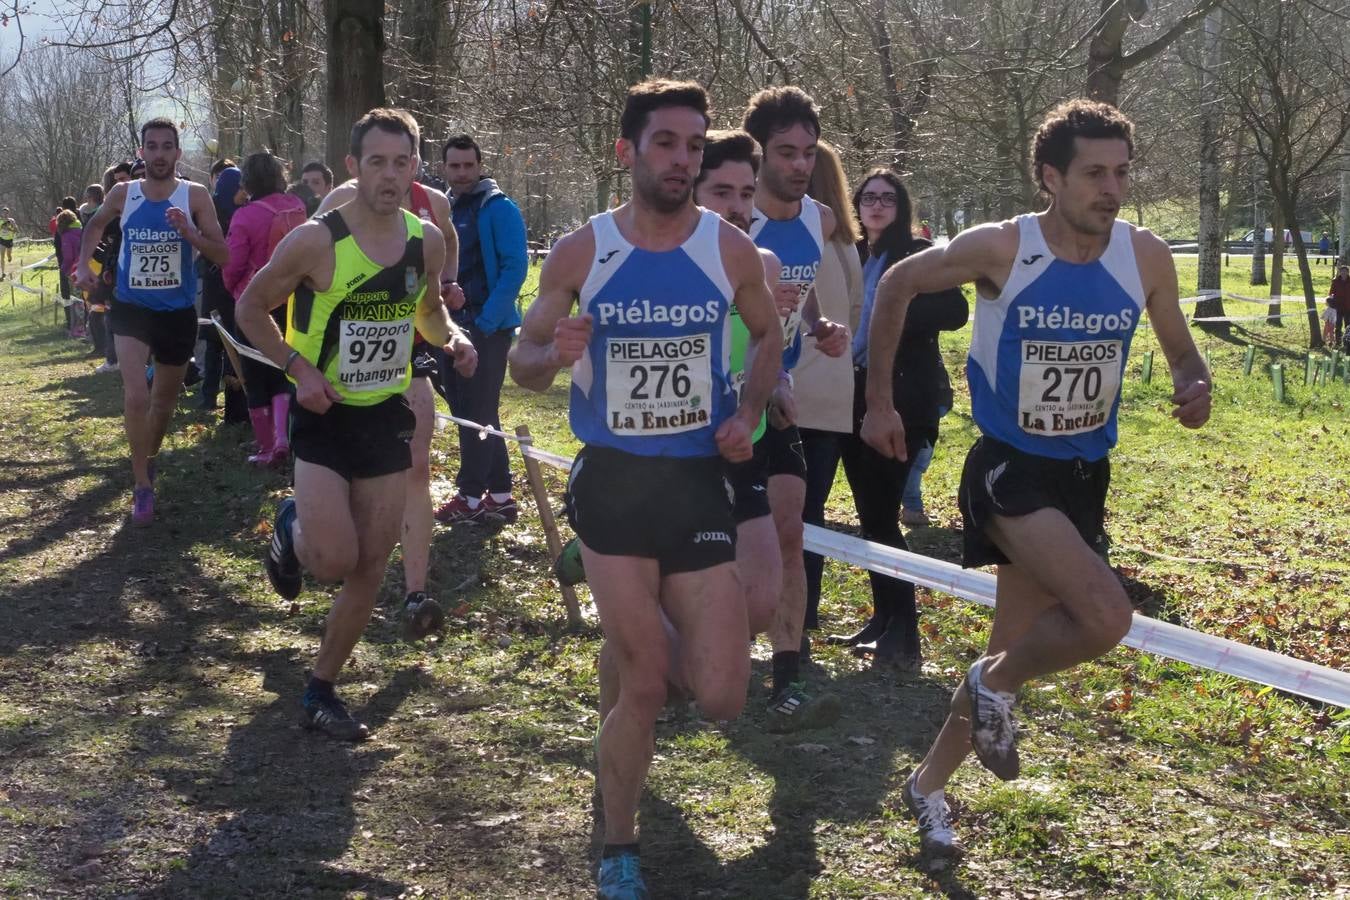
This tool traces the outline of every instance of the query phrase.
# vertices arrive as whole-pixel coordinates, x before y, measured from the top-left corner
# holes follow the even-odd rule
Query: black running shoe
[[[347,711],[345,706],[335,695],[323,696],[307,692],[302,699],[302,705],[304,712],[302,723],[308,729],[320,731],[337,740],[353,742],[364,741],[368,736],[369,732],[367,727],[353,718]]]
[[[405,599],[402,614],[403,632],[405,640],[416,641],[440,629],[445,622],[445,614],[438,603],[421,591],[409,592]]]
[[[842,706],[837,696],[827,692],[816,696],[807,694],[802,684],[794,682],[774,697],[767,709],[767,730],[772,733],[785,733],[831,727],[841,716]]]
[[[293,600],[300,594],[302,587],[302,576],[300,564],[295,553],[291,529],[296,517],[296,506],[294,498],[286,498],[279,506],[274,522],[272,539],[264,561],[264,566],[268,579],[278,595],[287,600]]]

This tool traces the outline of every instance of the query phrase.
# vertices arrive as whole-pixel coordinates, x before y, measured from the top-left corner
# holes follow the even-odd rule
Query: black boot
[[[855,645],[854,652],[857,656],[872,655],[874,667],[888,668],[904,673],[918,673],[921,669],[922,657],[917,626],[917,621],[904,622],[901,616],[892,618],[887,628],[874,643]]]
[[[882,618],[879,613],[874,613],[862,629],[851,635],[829,635],[826,639],[826,643],[837,646],[855,647],[861,644],[869,644],[877,640],[886,629],[889,619]]]

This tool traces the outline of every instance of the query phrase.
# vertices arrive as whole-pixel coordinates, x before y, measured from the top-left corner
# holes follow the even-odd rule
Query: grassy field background
[[[272,514],[288,483],[244,464],[246,433],[183,404],[161,457],[158,522],[145,531],[128,528],[129,485],[117,377],[93,374],[96,359],[52,325],[52,308],[0,285],[0,423],[7,459],[0,491],[0,895],[11,897],[572,897],[590,893],[596,844],[590,740],[595,728],[595,627],[567,633],[536,516],[499,531],[437,530],[431,588],[455,613],[444,636],[413,647],[399,641],[393,611],[403,586],[395,557],[375,619],[344,674],[343,695],[375,733],[362,747],[335,746],[298,728],[298,701],[331,594],[313,583],[293,605],[272,597],[258,565]],[[989,614],[955,599],[920,590],[925,667],[910,679],[876,673],[834,648],[817,649],[811,680],[844,696],[847,713],[832,730],[773,737],[764,731],[768,649],[758,645],[747,715],[720,726],[685,714],[663,721],[642,814],[645,867],[656,897],[1335,897],[1350,891],[1350,713],[1124,649],[1025,691],[1024,780],[1004,786],[974,765],[959,772],[950,792],[971,855],[957,867],[935,868],[923,858],[898,794],[934,734],[953,684],[986,640]],[[1215,415],[1206,430],[1188,433],[1170,420],[1170,388],[1160,354],[1151,384],[1139,380],[1142,353],[1157,347],[1150,330],[1140,330],[1128,370],[1108,521],[1115,565],[1147,615],[1350,670],[1350,386],[1302,383],[1306,323],[1195,334],[1215,365]],[[924,487],[934,526],[910,534],[919,552],[955,560],[960,542],[955,493],[961,458],[975,435],[962,387]],[[565,378],[542,396],[507,387],[504,424],[528,423],[542,448],[568,454]],[[830,562],[821,612],[827,632],[853,628],[870,606],[864,573]],[[446,431],[434,446],[435,491],[450,494],[457,440]],[[856,527],[841,476],[828,511],[834,528]],[[965,332],[942,342],[953,376],[963,369]],[[1243,261],[1226,270],[1225,287],[1252,295]],[[1286,365],[1286,397],[1274,401],[1269,363]],[[1251,376],[1241,373],[1247,343],[1258,348]],[[1258,314],[1263,305],[1228,304],[1229,315]],[[1182,294],[1195,281],[1182,259]],[[556,502],[563,480],[548,474]]]

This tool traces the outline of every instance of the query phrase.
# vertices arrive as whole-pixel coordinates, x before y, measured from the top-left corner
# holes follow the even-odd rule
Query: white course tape
[[[55,255],[53,254],[45,258],[21,267],[20,266],[19,271],[26,271],[47,266],[48,263],[54,263]],[[50,268],[55,268],[54,264]]]
[[[1122,643],[1140,651],[1175,659],[1192,665],[1267,685],[1315,700],[1350,708],[1350,674],[1136,614],[1131,629]],[[954,564],[928,558],[811,525],[805,525],[805,548],[886,575],[945,592],[987,606],[994,606],[996,578],[990,574],[966,570]]]
[[[1122,643],[1140,651],[1181,661],[1198,667],[1267,685],[1311,699],[1350,708],[1350,674],[1136,614],[1131,629]],[[996,577],[988,573],[963,569],[959,566],[808,524],[805,528],[805,549],[882,574],[912,582],[992,608],[995,604]],[[523,446],[522,453],[562,470],[570,470],[571,460],[532,446]]]
[[[210,319],[198,318],[198,325],[214,325],[221,337],[233,347],[239,355],[244,356],[273,368],[281,369],[276,364],[254,348],[244,345],[231,335],[221,322],[218,313],[213,312]]]
[[[518,436],[484,425],[465,419],[437,412],[435,416],[438,423],[451,423],[478,431],[479,440],[485,440],[490,435],[513,441],[523,442]]]
[[[41,296],[45,296],[45,292],[40,288],[36,288],[17,281],[10,281],[6,284],[12,289],[18,290],[30,294],[37,294]]]

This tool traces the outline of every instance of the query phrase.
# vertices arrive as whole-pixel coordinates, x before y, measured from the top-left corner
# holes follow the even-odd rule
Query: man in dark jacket
[[[472,137],[466,134],[450,138],[443,147],[443,176],[452,193],[452,218],[460,246],[457,280],[465,298],[463,306],[451,312],[455,322],[469,335],[478,353],[478,369],[470,379],[458,375],[449,367],[443,367],[445,396],[455,416],[500,429],[499,402],[512,338],[522,319],[516,302],[529,267],[525,223],[517,205],[500,190],[495,180],[482,174],[482,152]],[[505,441],[495,436],[480,441],[478,431],[460,427],[461,467],[456,479],[458,493],[435,512],[442,523],[475,522],[489,518],[514,523],[518,510],[511,493],[511,479]]]
[[[1347,315],[1350,315],[1350,266],[1344,265],[1339,267],[1337,276],[1332,280],[1328,303],[1337,313],[1335,328],[1335,339],[1338,346],[1341,342]]]

